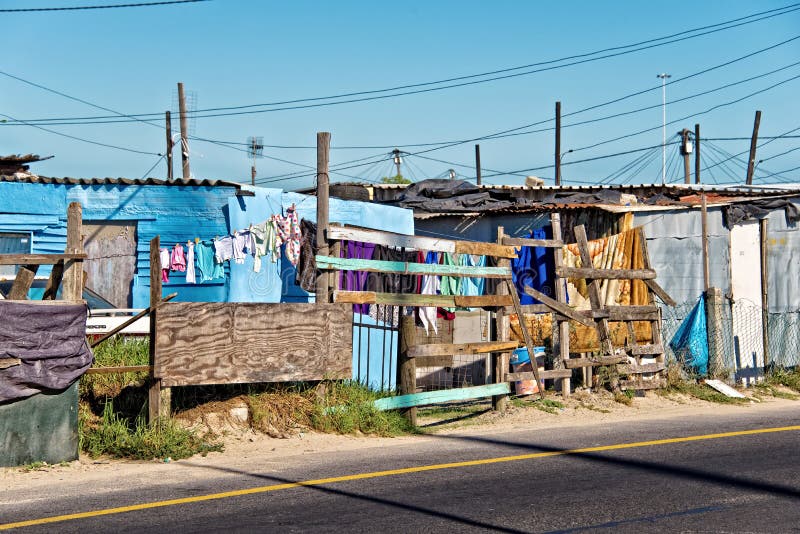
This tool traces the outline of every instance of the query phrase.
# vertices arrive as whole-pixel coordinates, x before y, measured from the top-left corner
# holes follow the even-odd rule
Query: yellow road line
[[[151,502],[138,504],[28,520],[11,523],[0,524],[0,530],[75,520],[171,506],[271,492],[294,488],[311,486],[431,471],[551,457],[646,447],[743,436],[792,431],[800,431],[800,425],[757,429],[691,436],[581,448],[559,451],[544,452],[420,466],[348,475],[250,488],[190,497]]]

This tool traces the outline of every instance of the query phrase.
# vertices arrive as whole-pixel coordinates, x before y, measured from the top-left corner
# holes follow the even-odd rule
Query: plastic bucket
[[[533,368],[527,348],[518,348],[513,351],[510,360],[511,365],[514,372],[532,372]],[[515,388],[516,395],[530,395],[539,392],[540,389],[535,380],[520,380],[514,382]],[[534,355],[540,368],[543,368],[545,352],[544,347],[534,347]]]

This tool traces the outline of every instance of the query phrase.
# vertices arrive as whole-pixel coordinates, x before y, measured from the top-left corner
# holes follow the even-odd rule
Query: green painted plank
[[[400,409],[423,405],[459,400],[472,399],[497,395],[510,394],[510,387],[508,383],[486,385],[425,392],[382,398],[375,401],[376,408],[380,410]]]
[[[511,273],[510,267],[473,267],[453,265],[426,264],[420,263],[342,258],[337,258],[328,256],[316,255],[317,268],[324,269],[360,271],[407,274],[435,275],[482,278],[503,278],[510,277]]]

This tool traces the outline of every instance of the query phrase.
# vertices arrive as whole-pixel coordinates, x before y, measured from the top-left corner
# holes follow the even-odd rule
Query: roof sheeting
[[[124,178],[96,178],[48,177],[25,173],[16,173],[12,175],[0,175],[0,182],[30,183],[68,185],[149,185],[172,186],[196,186],[241,188],[243,184],[235,182],[221,180],[197,179],[177,179],[170,181],[151,178],[136,179]]]

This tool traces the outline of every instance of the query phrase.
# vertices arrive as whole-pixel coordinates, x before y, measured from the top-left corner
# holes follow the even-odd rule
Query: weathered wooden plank
[[[575,237],[583,266],[592,266],[592,261],[584,224],[574,227]],[[601,348],[603,353],[607,355],[613,355],[613,347],[609,329],[608,320],[604,318],[599,318],[595,324],[597,330]],[[598,312],[603,310],[603,305],[600,298],[599,287],[599,282],[595,279],[587,279],[589,298],[593,312]]]
[[[509,370],[510,353],[492,353],[489,358],[491,367],[492,382],[497,383],[506,383],[505,375]],[[510,317],[502,306],[495,312],[495,340],[502,342],[510,341]],[[492,396],[492,409],[502,413],[507,408],[509,396],[504,393]],[[495,294],[499,297],[506,297],[511,298],[510,304],[515,305],[515,310],[519,310],[519,302],[515,302],[509,293],[509,289],[513,284],[505,284],[501,283],[496,285]],[[502,239],[505,234],[503,226],[498,226],[496,230],[496,238],[498,243],[502,243]],[[510,267],[510,259],[503,258],[497,261],[499,266]]]
[[[0,265],[26,265],[30,264],[43,265],[53,265],[66,260],[87,259],[86,253],[66,253],[64,254],[4,254],[0,255]]]
[[[65,260],[65,265],[62,280],[62,298],[70,300],[77,300],[81,298],[83,290],[83,260],[78,258]],[[75,254],[79,255],[84,253],[83,247],[82,226],[82,207],[80,203],[76,202],[71,202],[68,207],[67,220],[67,236],[65,254]]]
[[[569,378],[573,375],[571,369],[555,369],[551,370],[539,370],[539,376],[541,380],[550,379],[554,379]],[[506,377],[508,381],[531,380],[535,380],[536,378],[533,372],[527,371],[525,372],[520,372],[508,373]]]
[[[525,320],[524,320],[519,297],[517,290],[510,277],[505,279],[505,283],[511,296],[512,296],[514,306],[517,314],[520,319],[519,323],[519,327],[522,332],[526,347],[533,360],[535,352],[535,346],[533,342]],[[532,365],[533,373],[538,383],[540,379],[537,365]],[[544,393],[541,389],[539,392],[541,398],[544,399]]]
[[[507,295],[503,296],[492,295],[478,296],[427,295],[423,294],[402,294],[348,291],[335,291],[333,297],[335,303],[370,304],[377,304],[411,306],[467,307],[504,306],[511,303],[511,297]]]
[[[420,356],[415,358],[416,368],[425,367],[454,367],[454,357],[451,355],[446,355],[444,356]]]
[[[352,378],[352,307],[344,304],[303,303],[293,304],[221,303],[173,303],[160,304],[157,314],[155,377],[161,378],[164,386],[301,381]]]
[[[570,358],[565,361],[565,366],[569,369],[583,367],[594,367],[599,366],[612,365],[627,362],[627,356],[613,356],[609,357],[603,357],[594,359],[586,358]]]
[[[478,342],[459,344],[433,344],[417,345],[410,348],[408,352],[409,357],[449,355],[466,354],[477,354],[499,352],[504,352],[519,348],[520,343],[516,341],[508,341],[504,342]]]
[[[151,423],[164,415],[169,416],[171,411],[171,393],[162,394],[162,381],[155,369],[157,347],[156,343],[157,325],[157,309],[162,297],[162,288],[160,253],[160,236],[156,235],[151,239],[149,252],[150,260],[150,307],[151,311],[149,319],[150,332],[149,341],[149,365],[153,367],[152,378],[148,390],[148,418]]]
[[[654,363],[635,365],[631,364],[619,366],[620,372],[624,374],[634,374],[653,373],[661,371],[665,369],[665,363],[656,362]]]
[[[564,245],[563,241],[559,239],[540,239],[518,238],[506,236],[503,239],[503,244],[518,247],[523,246],[536,247],[559,248],[563,247]]]
[[[87,370],[85,374],[118,374],[140,372],[150,372],[153,368],[149,365],[140,365],[138,366],[127,366],[105,367],[93,367]]]
[[[43,293],[42,300],[55,300],[57,293],[62,281],[64,268],[64,261],[62,260],[53,265],[49,278]]]
[[[374,404],[378,410],[382,410],[398,409],[445,402],[478,398],[497,395],[506,395],[510,394],[510,385],[506,382],[501,383],[454,389],[439,390],[435,391],[416,393],[383,398],[376,400]]]
[[[580,323],[592,328],[595,328],[595,322],[591,319],[577,312],[568,306],[557,301],[529,286],[525,286],[525,292],[550,307],[555,311]]]
[[[516,257],[517,253],[513,246],[508,246],[491,243],[441,239],[432,237],[414,236],[350,227],[344,227],[332,225],[328,230],[328,238],[332,240],[342,240],[359,241],[394,247],[412,248],[420,250],[464,254],[471,254],[510,258]]]
[[[659,319],[659,309],[657,306],[645,305],[627,305],[625,306],[605,306],[604,311],[608,312],[608,317],[609,321],[650,321]]]
[[[21,360],[17,358],[0,358],[0,369],[6,369],[11,367],[16,366],[21,364]]]
[[[554,366],[557,368],[564,368],[564,362],[570,358],[569,339],[569,331],[570,327],[568,321],[558,321],[557,324],[558,335],[556,336],[557,346],[559,357],[555,359]],[[555,283],[555,299],[563,304],[567,303],[565,282],[561,277],[556,276]],[[562,234],[560,214],[556,212],[551,214],[551,223],[554,241],[562,241]],[[561,380],[562,397],[567,398],[571,395],[571,378],[565,378]],[[554,261],[556,266],[560,266],[563,261],[563,247],[558,247],[553,250]]]
[[[502,245],[493,243],[462,241],[455,241],[455,252],[458,254],[468,254],[490,256],[501,258],[517,258],[517,252],[515,247]]]
[[[638,279],[644,280],[656,278],[656,271],[649,269],[607,269],[564,267],[556,267],[556,272],[558,276],[566,278],[605,279],[629,280]]]
[[[662,344],[647,344],[645,345],[636,345],[629,347],[629,350],[632,355],[657,355],[665,353]]]
[[[644,280],[644,282],[648,287],[654,293],[661,298],[664,303],[670,306],[676,306],[677,304],[661,286],[654,280]]]
[[[443,239],[408,235],[351,227],[344,227],[336,225],[330,225],[328,229],[328,240],[339,240],[358,241],[393,247],[408,248],[415,248],[420,250],[455,253],[455,241]]]
[[[658,389],[666,387],[667,383],[666,379],[654,379],[650,380],[620,380],[619,384],[622,389],[645,390],[654,389]]]
[[[512,276],[510,268],[496,267],[475,267],[455,265],[426,264],[422,263],[346,258],[336,258],[329,256],[316,255],[316,261],[318,269],[326,269],[406,274],[438,275],[443,276],[481,278],[504,278]]]
[[[11,288],[6,297],[10,300],[27,300],[27,294],[34,280],[38,268],[38,264],[31,264],[20,267]]]
[[[534,314],[549,313],[553,313],[553,310],[548,306],[544,304],[533,304],[529,305],[521,305],[521,308],[524,314]],[[514,311],[511,312],[514,313]]]

